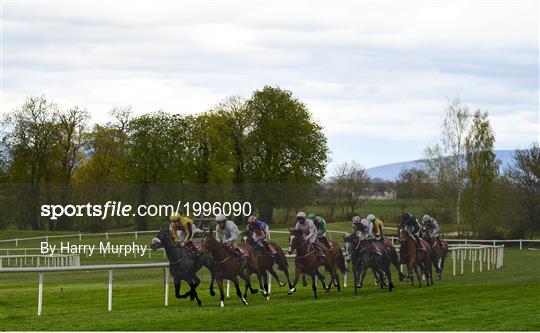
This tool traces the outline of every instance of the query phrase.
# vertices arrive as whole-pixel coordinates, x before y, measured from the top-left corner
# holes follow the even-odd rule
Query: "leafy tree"
[[[313,184],[324,176],[328,158],[327,141],[320,125],[313,121],[306,105],[294,97],[291,92],[277,87],[266,86],[261,90],[255,91],[252,96],[247,102],[247,109],[250,114],[250,130],[246,141],[249,148],[249,157],[246,161],[246,167],[249,181],[263,184],[264,188],[257,187],[256,192],[262,205],[261,214],[268,222],[273,221],[273,209],[283,204],[286,198],[284,191],[280,191],[278,184],[296,183]]]
[[[24,213],[16,218],[20,228],[24,229],[28,226],[35,230],[41,229],[42,225],[39,213],[39,202],[41,183],[50,179],[51,166],[54,165],[54,153],[55,143],[58,136],[58,106],[42,96],[38,97],[30,97],[25,100],[21,107],[6,115],[4,121],[11,125],[11,130],[1,139],[7,148],[12,159],[9,172],[9,178],[13,182],[30,184],[21,195],[28,198],[27,205],[24,209]]]
[[[498,176],[498,172],[499,164],[493,151],[495,139],[492,129],[489,122],[487,112],[476,111],[473,118],[471,129],[466,139],[466,170],[467,182],[465,188],[466,199],[467,197],[465,214],[468,222],[472,227],[474,235],[479,235],[489,237],[491,233],[496,232],[490,223],[494,217],[492,214],[494,205],[495,183]]]
[[[409,169],[403,169],[396,180],[396,198],[400,204],[401,212],[402,214],[406,209],[406,208],[411,206],[414,200],[423,198],[427,196],[427,184],[429,181],[429,176],[424,170],[416,168]]]
[[[540,230],[540,149],[536,143],[533,143],[529,150],[516,150],[514,156],[514,165],[508,172],[507,176],[513,186],[514,191],[512,191],[515,196],[517,205],[519,207],[518,216],[514,216],[510,219],[517,230],[517,236],[522,237],[528,232],[532,239],[534,233]]]

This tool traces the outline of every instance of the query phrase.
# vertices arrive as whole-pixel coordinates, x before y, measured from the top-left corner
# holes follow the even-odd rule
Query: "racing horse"
[[[385,283],[385,275],[388,280],[388,288],[390,293],[394,287],[390,266],[393,261],[391,250],[384,244],[380,242],[373,242],[367,239],[361,239],[356,232],[350,235],[343,237],[344,241],[350,245],[351,262],[353,267],[353,271],[355,294],[358,295],[358,289],[362,288],[364,279],[368,268],[371,268],[374,274],[377,283],[380,285],[381,289],[384,289]],[[372,245],[378,249],[379,254],[373,250]]]
[[[151,245],[151,249],[155,252],[158,248],[163,247],[168,258],[169,262],[169,271],[174,280],[175,290],[175,297],[181,299],[189,296],[191,301],[196,300],[200,307],[201,303],[196,290],[201,281],[196,274],[205,265],[208,269],[212,277],[210,293],[213,294],[213,275],[212,258],[206,255],[201,255],[195,258],[190,254],[188,249],[184,247],[180,247],[173,239],[169,230],[162,230],[160,229],[152,240]],[[180,290],[181,281],[185,281],[189,284],[191,289],[187,292],[181,295]]]
[[[421,287],[421,278],[420,271],[425,275],[427,287],[428,286],[433,283],[432,271],[431,248],[427,242],[420,238],[420,241],[424,244],[425,251],[417,250],[416,242],[410,234],[402,226],[398,226],[398,233],[401,246],[400,247],[400,256],[401,254],[400,262],[407,265],[408,277],[411,281],[411,285],[414,286],[414,279],[410,270],[414,270],[417,277],[419,287]]]
[[[262,276],[263,280],[263,284],[260,286],[263,291],[263,296],[269,297],[268,278],[267,272],[277,281],[279,286],[282,287],[286,284],[282,282],[274,269],[274,264],[277,264],[278,268],[283,272],[287,279],[289,288],[292,288],[288,268],[288,261],[282,248],[277,244],[273,242],[267,242],[268,244],[274,251],[273,255],[268,254],[267,251],[254,241],[252,235],[254,231],[245,231],[243,237],[244,242],[252,246],[255,254],[259,260],[259,272]]]
[[[245,264],[239,262],[231,251],[210,234],[204,234],[202,249],[203,253],[211,253],[214,259],[214,271],[215,277],[220,293],[220,297],[221,307],[224,307],[223,278],[233,282],[238,296],[244,305],[248,305],[247,300],[247,294],[248,288],[252,294],[258,293],[258,289],[253,289],[250,282],[250,277],[252,273],[256,273],[260,283],[261,279],[259,272],[259,265],[258,260],[253,251],[253,248],[247,243],[237,245],[246,256],[246,260]],[[245,281],[245,293],[242,295],[239,285],[238,276]]]
[[[447,256],[449,250],[448,243],[441,238],[437,239],[430,236],[429,231],[426,226],[422,226],[420,230],[420,234],[422,239],[429,243],[431,247],[433,256],[432,261],[438,276],[438,280],[441,281],[442,279],[442,275],[444,268],[445,260]]]
[[[345,261],[342,249],[337,243],[330,241],[332,245],[332,251],[328,250],[323,260],[319,260],[312,245],[305,239],[305,236],[301,230],[289,230],[290,234],[290,240],[289,253],[296,251],[295,264],[295,278],[290,289],[289,294],[290,295],[296,292],[296,286],[301,274],[304,273],[312,277],[312,288],[316,299],[318,298],[317,293],[316,278],[320,278],[323,288],[327,291],[331,290],[330,289],[333,282],[338,290],[341,290],[338,272],[338,267],[344,275],[346,271]],[[331,274],[331,281],[326,288],[325,278],[318,269],[320,266],[324,266],[325,270]]]

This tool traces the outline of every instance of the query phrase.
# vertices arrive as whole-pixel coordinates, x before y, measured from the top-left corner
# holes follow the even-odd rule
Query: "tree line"
[[[499,163],[493,151],[495,138],[487,112],[472,112],[457,99],[450,101],[441,125],[441,141],[427,148],[421,167],[403,170],[395,181],[372,179],[363,167],[354,161],[342,163],[328,174],[329,150],[322,126],[314,121],[306,105],[285,89],[267,86],[254,92],[248,99],[233,95],[205,112],[193,115],[173,114],[160,111],[134,116],[130,107],[117,107],[110,112],[114,121],[90,126],[89,111],[78,105],[64,111],[44,96],[32,96],[3,118],[0,151],[0,229],[15,225],[18,229],[103,231],[109,228],[126,227],[145,231],[153,219],[142,216],[108,219],[63,217],[53,221],[40,217],[39,208],[42,203],[103,203],[111,199],[137,205],[182,201],[251,201],[257,212],[265,221],[292,223],[295,211],[307,206],[319,210],[329,220],[345,220],[364,211],[366,203],[377,193],[391,193],[396,197],[388,201],[395,213],[385,218],[398,219],[400,212],[413,209],[417,215],[432,214],[444,225],[454,225],[459,233],[469,233],[478,237],[531,237],[539,230],[540,152],[536,142],[528,149],[515,151],[514,163],[500,175]]]
[[[40,203],[67,203],[79,200],[100,203],[104,198],[122,200],[139,205],[166,200],[188,199],[207,200],[255,199],[260,215],[272,222],[275,208],[292,204],[300,200],[307,200],[308,196],[293,192],[320,181],[324,177],[328,160],[327,140],[320,125],[314,121],[305,104],[293,96],[291,92],[277,87],[267,86],[254,92],[248,100],[234,95],[205,112],[194,115],[171,114],[161,111],[134,116],[129,107],[115,108],[112,112],[114,122],[89,126],[89,112],[78,105],[64,111],[44,96],[30,97],[18,108],[9,113],[3,120],[0,179],[6,185],[1,192],[3,206],[0,221],[0,228],[14,223],[19,228],[62,230],[77,228],[96,230],[105,228],[104,222],[95,219],[81,225],[69,217],[56,221],[44,220],[39,214]],[[145,230],[148,226],[148,218],[137,216],[134,222],[136,229]],[[298,184],[291,190],[286,188],[287,184]]]

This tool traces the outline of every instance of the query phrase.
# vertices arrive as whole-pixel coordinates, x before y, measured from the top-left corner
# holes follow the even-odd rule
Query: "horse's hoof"
[[[224,306],[224,301],[221,301],[221,303],[220,307],[223,308]]]
[[[288,293],[290,295],[291,295],[296,292],[296,288],[291,288]]]
[[[269,301],[270,299],[270,295],[269,294],[266,296],[266,300]]]
[[[181,298],[180,294],[175,294],[175,297],[179,299]]]
[[[256,294],[258,291],[258,289],[254,289],[250,290],[251,294]]]
[[[244,298],[242,298],[242,301],[244,305],[248,305],[248,303],[246,299]]]
[[[284,287],[286,284],[282,282],[280,282],[278,283],[279,287]]]
[[[197,298],[197,303],[200,308],[202,306],[202,302],[198,299]]]
[[[307,286],[307,282],[304,282],[302,283],[304,288],[305,287]]]

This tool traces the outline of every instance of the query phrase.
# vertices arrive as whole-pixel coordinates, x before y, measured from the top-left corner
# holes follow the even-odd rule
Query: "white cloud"
[[[1,113],[8,111],[21,103],[25,96],[44,93],[64,106],[83,104],[92,112],[94,121],[107,121],[109,109],[117,105],[132,105],[138,113],[163,109],[169,112],[191,113],[204,111],[228,95],[237,94],[247,96],[267,83],[289,89],[305,103],[325,128],[335,163],[361,155],[365,166],[421,157],[422,148],[437,141],[440,122],[447,99],[457,95],[473,109],[479,108],[490,111],[498,148],[524,147],[538,138],[538,2],[448,1],[431,2],[419,1],[256,1],[151,1],[92,1],[3,3],[3,96]]]

